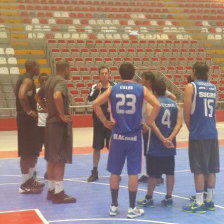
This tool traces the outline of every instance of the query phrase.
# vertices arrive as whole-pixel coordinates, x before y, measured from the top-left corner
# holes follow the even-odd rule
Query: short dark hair
[[[187,82],[190,83],[194,81],[191,76],[190,74],[187,78]]]
[[[57,60],[56,67],[56,72],[64,72],[66,69],[67,68],[69,67],[69,63],[67,61],[63,60],[59,60],[58,62]]]
[[[155,79],[153,82],[151,87],[153,92],[154,93],[158,96],[165,96],[166,92],[166,85],[164,80],[162,79]]]
[[[33,60],[28,60],[25,62],[25,66],[26,72],[30,72],[31,71],[33,67],[38,66],[40,65],[35,61]]]
[[[146,78],[144,79],[151,82],[152,84],[155,80],[155,76],[153,72],[149,71],[146,71],[142,73],[142,77]]]
[[[134,64],[128,63],[125,63],[121,64],[121,65],[119,69],[119,72],[122,79],[123,80],[132,80],[135,74],[135,69],[133,65]]]
[[[41,73],[39,76],[39,78],[44,77],[48,77],[48,74],[46,73]]]
[[[197,79],[198,80],[202,80],[206,81],[208,80],[208,76],[209,68],[205,62],[197,62],[193,65],[193,69],[192,67],[195,76]]]
[[[99,75],[102,69],[107,69],[109,74],[110,72],[110,71],[108,67],[104,66],[100,66],[98,70]]]

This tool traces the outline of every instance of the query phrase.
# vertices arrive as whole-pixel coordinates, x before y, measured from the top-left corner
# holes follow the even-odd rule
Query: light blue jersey
[[[198,80],[191,83],[193,86],[193,94],[190,119],[189,139],[195,140],[212,139],[217,139],[217,133],[215,116],[216,106],[216,86],[207,81]]]
[[[176,102],[172,100],[166,96],[163,96],[158,98],[159,101],[161,105],[161,108],[159,113],[155,121],[155,123],[158,128],[164,137],[169,137],[173,130],[176,124],[177,118],[177,114],[178,110],[177,107]],[[159,157],[163,157],[172,156],[176,154],[176,139],[172,140],[175,147],[171,149],[166,148],[161,141],[155,134],[152,130],[151,133],[148,142],[149,140],[149,146],[147,154],[153,156]]]
[[[130,81],[124,81],[112,87],[111,90],[109,98],[110,102],[109,107],[110,105],[112,119],[115,123],[114,129],[113,132],[120,134],[125,134],[134,133],[141,130],[142,126],[142,110],[144,95],[144,88],[143,86]]]

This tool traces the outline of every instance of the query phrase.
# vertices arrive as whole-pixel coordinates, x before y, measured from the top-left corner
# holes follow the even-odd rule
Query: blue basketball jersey
[[[217,133],[215,116],[216,106],[216,86],[211,83],[207,81],[198,80],[193,82],[192,83],[194,92],[193,92],[190,122],[189,139],[193,139],[198,140],[203,139],[216,139],[217,137]]]
[[[142,126],[141,121],[142,123],[142,110],[144,95],[144,87],[143,86],[130,81],[124,81],[112,87],[111,90],[109,98],[110,102],[109,104],[111,111],[111,119],[115,122],[115,126],[114,127],[113,132],[121,134],[124,134],[133,133],[141,130]]]
[[[177,118],[177,113],[178,111],[176,102],[172,100],[166,96],[163,96],[158,98],[159,101],[161,105],[161,108],[159,113],[155,121],[156,126],[157,126],[164,137],[169,137],[173,130],[176,124]],[[153,131],[151,131],[151,133],[148,142],[149,140],[149,148],[147,154],[154,156],[163,157],[172,156],[176,154],[176,140],[175,138],[173,141],[175,147],[172,149],[167,149],[163,144],[159,138],[157,137]]]

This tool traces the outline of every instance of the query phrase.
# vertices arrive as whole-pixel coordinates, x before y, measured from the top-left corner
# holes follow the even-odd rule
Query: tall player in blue
[[[135,70],[133,65],[129,63],[125,63],[120,66],[119,71],[122,81],[122,82],[112,87],[107,91],[98,97],[93,103],[93,108],[99,118],[106,127],[112,129],[111,143],[109,152],[107,170],[111,173],[110,182],[112,201],[110,208],[110,215],[114,216],[118,214],[118,201],[119,177],[121,173],[126,159],[127,159],[127,169],[129,177],[129,182],[128,186],[129,190],[129,200],[130,204],[127,215],[128,218],[134,218],[144,214],[144,209],[137,209],[135,206],[137,190],[137,185],[138,175],[141,171],[141,161],[142,139],[141,130],[142,132],[142,108],[144,99],[153,107],[151,116],[148,120],[148,124],[151,124],[155,119],[160,109],[160,104],[153,94],[149,92],[146,88],[141,85],[134,83],[132,80],[135,74]],[[107,121],[101,109],[100,105],[108,101],[109,101],[111,112],[111,121]]]
[[[164,200],[162,200],[162,204],[167,207],[171,207],[173,202],[172,199],[172,195],[174,184],[175,154],[176,156],[176,136],[179,132],[182,125],[182,121],[180,113],[178,109],[175,101],[166,96],[166,86],[164,80],[155,80],[152,84],[151,88],[153,92],[158,99],[161,105],[160,111],[155,121],[151,126],[151,134],[149,135],[147,153],[146,151],[147,165],[147,174],[149,175],[148,184],[148,189],[147,194],[144,199],[138,201],[137,203],[139,206],[150,207],[154,207],[153,199],[153,194],[155,187],[157,183],[157,178],[161,176],[162,174],[166,174],[166,180],[167,192],[166,196]]]
[[[215,116],[216,104],[216,87],[208,81],[208,76],[209,68],[204,62],[196,62],[193,67],[193,75],[192,77],[194,81],[190,83],[186,86],[184,100],[184,119],[189,131],[189,158],[191,171],[194,175],[196,194],[196,200],[188,205],[184,206],[183,210],[187,212],[204,213],[208,210],[215,210],[213,199],[213,193],[216,181],[216,175],[219,171],[219,152],[218,139]],[[203,198],[204,184],[205,176],[209,175],[207,181],[208,181],[207,196],[205,202]]]

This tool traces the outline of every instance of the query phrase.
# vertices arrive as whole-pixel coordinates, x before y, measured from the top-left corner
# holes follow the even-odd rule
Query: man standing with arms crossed
[[[129,63],[125,63],[120,66],[119,71],[122,81],[122,82],[110,88],[96,99],[93,104],[93,108],[99,118],[104,125],[111,130],[113,129],[112,133],[111,142],[108,160],[107,170],[111,173],[110,182],[112,201],[110,208],[110,215],[114,216],[118,214],[118,201],[119,177],[122,171],[126,159],[127,157],[127,167],[129,178],[129,207],[127,217],[130,218],[134,218],[144,214],[144,210],[135,208],[138,180],[138,175],[141,171],[141,161],[142,139],[141,131],[142,133],[142,107],[144,99],[152,105],[153,107],[151,116],[148,121],[150,125],[155,119],[160,109],[160,105],[157,99],[143,86],[135,83],[132,80],[135,74],[135,70],[133,65]],[[100,106],[106,102],[110,101],[112,121],[107,120]]]
[[[209,69],[205,62],[196,62],[193,67],[193,75],[192,77],[194,81],[190,83],[186,86],[184,98],[184,119],[189,131],[189,158],[191,171],[194,175],[196,194],[196,200],[189,204],[183,207],[183,210],[187,212],[198,213],[204,213],[208,210],[215,210],[213,198],[216,179],[216,175],[219,171],[219,153],[218,136],[216,126],[215,114],[216,104],[216,87],[208,81],[208,75]],[[204,189],[205,176],[207,176],[208,187],[207,190],[207,196],[205,202],[203,197]]]
[[[35,96],[36,92],[36,88],[32,77],[39,75],[39,65],[35,61],[27,60],[25,64],[26,73],[20,76],[16,84],[15,92],[16,98],[17,121],[18,133],[18,154],[20,157],[20,164],[22,176],[22,184],[20,187],[19,192],[25,194],[37,194],[42,192],[42,187],[45,185],[33,180],[33,175],[38,156],[39,156],[39,139],[37,123],[37,116]]]
[[[100,158],[100,151],[105,147],[109,149],[109,143],[111,135],[111,130],[110,130],[103,125],[103,124],[96,115],[94,111],[93,112],[92,116],[93,118],[93,150],[94,148],[93,155],[93,169],[91,175],[88,179],[88,182],[93,182],[97,180],[98,180],[98,166]],[[99,82],[91,87],[90,92],[88,98],[89,102],[91,102],[95,100],[98,96],[104,92],[110,87],[115,85],[115,83],[109,80],[110,73],[108,68],[102,65],[99,69]],[[108,109],[108,103],[106,103],[100,106],[104,114],[109,121],[110,119],[110,113]]]

